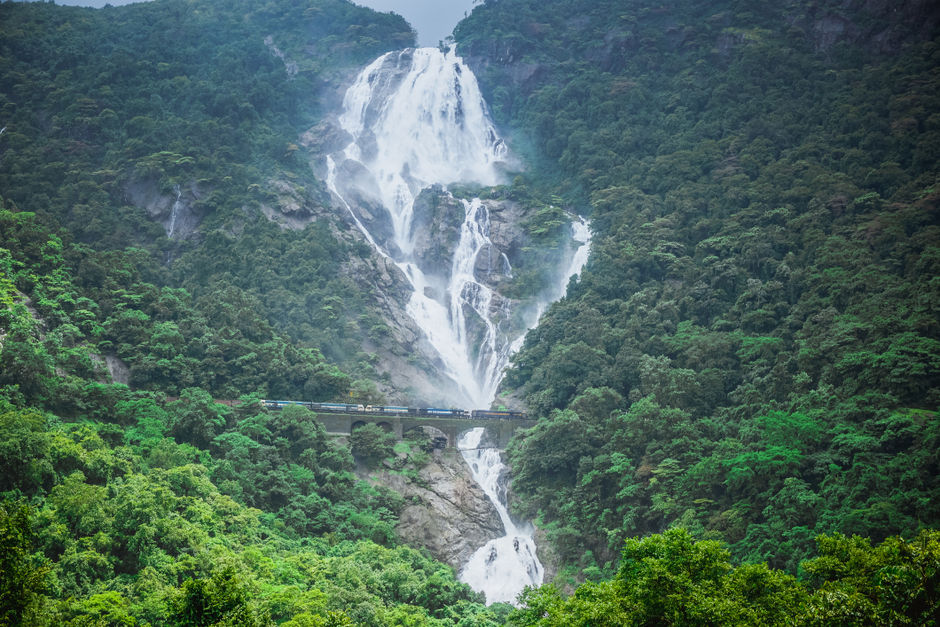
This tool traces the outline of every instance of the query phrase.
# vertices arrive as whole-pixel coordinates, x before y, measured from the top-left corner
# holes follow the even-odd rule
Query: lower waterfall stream
[[[482,426],[468,431],[459,438],[457,445],[473,476],[496,508],[505,529],[505,535],[490,541],[476,551],[459,573],[459,579],[485,595],[487,604],[499,602],[512,603],[525,586],[537,586],[542,583],[544,570],[537,556],[533,537],[534,529],[531,525],[518,526],[510,518],[507,507],[505,485],[500,485],[500,476],[506,468],[501,461],[500,451],[495,448],[481,446],[485,432]]]

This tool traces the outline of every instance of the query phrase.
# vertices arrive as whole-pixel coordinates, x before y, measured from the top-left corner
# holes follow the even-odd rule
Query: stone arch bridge
[[[516,429],[533,427],[537,421],[526,418],[485,418],[463,417],[395,415],[359,413],[352,414],[325,412],[317,412],[317,416],[328,433],[339,435],[350,435],[355,428],[370,423],[378,425],[393,433],[401,440],[407,432],[420,427],[429,427],[442,433],[447,439],[447,447],[456,447],[458,436],[475,427],[484,427],[488,435],[487,441],[495,444],[497,448],[505,449]]]

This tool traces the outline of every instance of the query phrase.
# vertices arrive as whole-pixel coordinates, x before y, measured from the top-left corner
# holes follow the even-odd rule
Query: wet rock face
[[[109,354],[104,356],[107,369],[114,383],[129,384],[131,375],[130,370],[126,363],[115,355]]]
[[[452,253],[456,246],[460,236],[460,228],[464,218],[465,209],[460,201],[445,192],[441,186],[436,185],[422,191],[415,200],[413,208],[412,230],[415,243],[414,254],[416,262],[424,273],[433,276],[442,275],[449,272],[451,263]]]
[[[183,240],[192,237],[205,216],[205,210],[198,204],[205,192],[194,182],[178,185],[172,190],[163,189],[156,179],[133,179],[125,185],[124,191],[130,203],[145,210],[150,218],[161,223],[169,239]]]
[[[321,157],[342,149],[352,140],[351,135],[340,127],[334,120],[325,120],[310,128],[300,136],[299,143],[312,154]]]
[[[478,257],[476,266],[477,278],[492,288],[498,290],[500,284],[512,278],[512,260],[518,259],[525,244],[527,236],[522,226],[527,214],[518,203],[507,200],[488,200],[484,202],[489,210],[490,226],[490,238],[494,246],[482,251]]]
[[[453,252],[460,238],[460,231],[466,211],[463,201],[449,194],[441,186],[433,186],[422,191],[415,201],[412,225],[415,243],[414,256],[420,268],[428,275],[434,276],[449,272]],[[492,244],[484,247],[477,256],[474,270],[476,279],[498,292],[500,284],[512,278],[511,260],[517,256],[524,245],[525,233],[521,225],[525,216],[520,206],[513,201],[488,199],[483,201],[488,217],[488,235]]]
[[[390,254],[394,254],[397,248],[394,242],[394,228],[389,214],[382,206],[380,198],[380,192],[370,172],[361,164],[352,160],[344,160],[338,167],[337,187],[349,204],[349,210],[353,212],[358,220],[369,230],[375,240]]]
[[[400,539],[408,545],[426,547],[435,558],[449,564],[459,570],[476,550],[491,539],[504,535],[503,527],[495,508],[471,476],[465,463],[454,448],[441,451],[436,451],[434,459],[420,471],[417,482],[410,481],[402,475],[384,471],[371,479],[400,493],[408,504],[401,512],[396,530]]]

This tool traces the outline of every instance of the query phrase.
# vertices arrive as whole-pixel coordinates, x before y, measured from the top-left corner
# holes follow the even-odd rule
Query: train
[[[433,417],[473,419],[527,419],[527,414],[521,411],[507,410],[488,410],[476,409],[472,410],[448,408],[417,408],[397,406],[372,405],[281,400],[270,400],[264,399],[259,402],[265,409],[278,410],[288,406],[298,405],[315,412],[330,412],[334,413],[400,416]]]

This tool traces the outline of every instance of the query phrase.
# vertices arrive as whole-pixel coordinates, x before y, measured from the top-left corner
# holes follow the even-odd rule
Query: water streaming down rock
[[[567,291],[568,284],[572,278],[578,280],[582,269],[586,263],[590,252],[591,234],[589,221],[580,216],[571,222],[573,234],[572,239],[577,243],[567,269],[561,276],[559,283],[546,299],[536,303],[534,310],[527,319],[527,331],[535,327],[548,305],[564,296]],[[508,352],[510,356],[520,350],[525,340],[525,333],[520,333],[512,342]]]
[[[181,201],[182,191],[178,184],[173,187],[176,194],[176,198],[172,206],[169,220],[166,229],[168,238],[172,239],[175,233],[177,222],[182,205]]]
[[[328,158],[328,188],[338,196],[370,243],[383,255],[394,259],[414,289],[407,309],[439,355],[448,376],[453,379],[461,394],[451,402],[477,407],[489,407],[513,343],[500,324],[508,320],[509,310],[494,305],[494,292],[475,277],[474,269],[479,253],[489,242],[487,209],[479,198],[463,202],[465,215],[450,271],[443,289],[423,271],[413,256],[415,239],[413,224],[415,199],[422,190],[436,184],[471,182],[489,186],[500,182],[508,151],[489,119],[486,106],[472,72],[451,52],[443,53],[435,48],[420,48],[384,54],[363,70],[345,95],[340,124],[353,138],[348,146]],[[483,328],[482,341],[474,341],[469,329],[471,324]]]
[[[534,529],[528,525],[517,526],[511,519],[507,510],[505,486],[500,483],[500,476],[504,470],[499,450],[481,445],[485,430],[479,426],[463,434],[458,442],[458,448],[469,466],[474,477],[497,509],[505,529],[505,536],[490,541],[477,550],[460,572],[459,578],[475,590],[484,592],[488,604],[499,602],[513,602],[525,586],[537,586],[542,583],[544,571],[538,559],[533,538]]]

